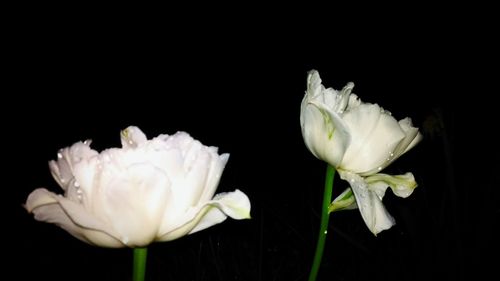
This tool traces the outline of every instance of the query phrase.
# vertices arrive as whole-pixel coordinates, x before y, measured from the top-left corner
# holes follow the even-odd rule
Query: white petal
[[[312,99],[317,96],[321,94],[322,90],[321,79],[318,72],[316,70],[312,70],[308,72],[307,83],[307,88],[306,93],[307,99]]]
[[[400,155],[405,153],[409,150],[411,149],[422,140],[422,135],[419,131],[418,128],[413,127],[412,122],[410,118],[405,118],[401,120],[400,119],[399,123],[401,127],[405,132],[406,133],[406,137],[404,143],[401,144],[401,147],[405,149],[400,153]]]
[[[209,186],[207,184],[210,174],[210,169],[214,162],[218,161],[218,155],[211,154],[209,149],[193,142],[191,151],[184,152],[189,159],[189,163],[181,163],[184,167],[184,172],[182,176],[173,178],[171,177],[172,184],[170,188],[171,190],[170,198],[163,216],[159,232],[163,233],[185,222],[186,218],[186,213],[191,209],[201,205],[210,200],[213,196],[217,185]],[[209,193],[210,197],[200,202],[201,197],[205,192]]]
[[[148,140],[146,136],[138,127],[134,126],[130,126],[125,129],[121,131],[121,143],[123,148],[135,148],[144,143]]]
[[[347,189],[343,191],[340,195],[335,198],[329,206],[328,211],[329,213],[337,211],[346,210],[356,209],[357,207],[356,200],[351,188],[347,188]]]
[[[303,101],[301,115],[301,120],[302,134],[307,147],[317,158],[325,161],[334,167],[338,167],[342,160],[351,138],[349,133],[346,128],[345,124],[337,113],[335,113],[329,109],[323,103],[310,102],[306,104]]]
[[[226,164],[229,158],[229,154],[226,153],[219,156],[216,152],[212,152],[212,160],[210,165],[208,177],[203,191],[197,200],[197,202],[205,202],[209,200],[214,196],[222,174]]]
[[[371,175],[377,173],[382,170],[397,159],[403,154],[417,144],[421,139],[421,134],[419,133],[417,128],[412,127],[410,118],[406,118],[397,122],[405,135],[404,137],[389,154],[385,161],[377,167],[369,171],[362,173],[362,175]]]
[[[99,222],[95,222],[95,218],[91,218],[83,209],[79,208],[66,199],[48,191],[46,189],[40,188],[32,192],[29,196],[25,205],[28,211],[34,213],[36,220],[53,223],[64,229],[72,235],[80,240],[90,244],[105,247],[124,247],[122,243],[102,229],[96,228],[102,226]],[[62,202],[69,203],[69,208],[65,208]],[[87,228],[83,225],[91,226],[91,228]],[[80,220],[82,216],[86,219]]]
[[[249,219],[251,206],[250,201],[246,194],[241,191],[237,189],[232,192],[220,193],[216,195],[210,204],[215,205],[231,218],[239,220],[244,219]]]
[[[57,203],[57,201],[52,197],[56,195],[44,188],[39,188],[30,193],[30,194],[27,199],[26,203],[24,205],[28,212],[32,212],[35,208],[45,205]]]
[[[351,102],[353,97],[357,96],[351,93],[354,87],[354,83],[350,82],[336,95],[336,97],[335,102],[331,105],[332,106],[332,111],[337,113],[340,114],[344,113],[348,106],[351,107],[353,106],[353,103]]]
[[[400,197],[405,198],[411,195],[413,191],[417,186],[417,184],[412,173],[408,173],[401,175],[391,175],[383,174],[379,173],[365,178],[366,183],[369,185],[369,189],[377,193],[378,197],[382,199],[385,193],[385,190],[390,186],[394,194]]]
[[[161,235],[157,240],[160,241],[168,241],[176,239],[185,235],[194,233],[219,223],[225,220],[227,216],[229,216],[234,219],[245,219],[250,218],[250,202],[247,196],[242,191],[236,190],[233,192],[219,194],[212,200],[208,202],[196,211],[192,212],[190,220],[186,220],[184,224]]]
[[[139,164],[128,166],[125,170],[113,169],[113,166],[105,167],[100,176],[100,180],[97,186],[94,187],[92,205],[90,208],[100,219],[110,225],[117,234],[118,238],[125,244],[130,247],[136,247],[145,246],[153,241],[159,231],[160,225],[168,200],[171,195],[170,182],[164,172],[149,164],[145,163]]]
[[[98,153],[89,147],[90,142],[86,141],[87,142],[78,142],[69,147],[62,149],[58,152],[57,161],[49,161],[49,166],[53,177],[56,180],[63,190],[67,189],[73,179],[74,175],[74,165],[85,159],[89,159],[98,155]]]
[[[353,191],[356,198],[357,204],[363,219],[371,232],[377,235],[378,233],[391,227],[395,224],[393,217],[388,213],[380,199],[375,192],[368,189],[368,185],[363,178],[356,174],[340,170],[338,171],[342,179],[348,181]]]
[[[324,104],[328,108],[333,112],[340,114],[344,112],[348,105],[350,98],[351,93],[354,86],[353,82],[349,82],[341,91],[337,91],[332,88],[325,88],[321,83],[321,79],[318,72],[315,70],[311,70],[308,74],[307,83],[307,87],[305,99],[308,102],[313,101]]]
[[[184,163],[186,174],[182,181],[172,186],[174,195],[178,203],[186,208],[199,205],[201,194],[206,191],[215,191],[217,185],[207,188],[207,183],[210,173],[210,168],[214,162],[218,160],[218,155],[211,153],[210,149],[201,145],[198,141],[186,154],[186,158]],[[210,199],[213,195],[211,193]]]
[[[391,116],[385,112],[377,104],[362,104],[351,110],[346,112],[343,119],[351,136],[351,143],[344,156],[341,167],[343,170],[347,170],[361,174],[373,171],[377,172],[382,169],[381,165],[389,158],[398,144],[406,136],[396,120]]]

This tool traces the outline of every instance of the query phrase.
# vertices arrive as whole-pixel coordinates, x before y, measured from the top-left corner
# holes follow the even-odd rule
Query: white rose
[[[110,148],[99,153],[91,149],[89,141],[76,143],[70,147],[59,150],[57,161],[50,161],[49,165],[53,176],[64,191],[64,196],[55,194],[43,188],[36,189],[29,196],[25,206],[28,211],[34,213],[35,219],[56,224],[77,238],[90,244],[106,247],[143,247],[155,241],[169,241],[202,230],[225,220],[227,216],[237,219],[250,218],[250,202],[247,196],[239,190],[232,192],[214,195],[229,154],[218,155],[216,147],[206,147],[183,131],[170,136],[163,134],[149,141],[138,127],[129,127],[121,133],[122,148]]]
[[[381,201],[387,187],[391,187],[396,195],[403,197],[409,196],[417,185],[412,174],[393,176],[378,173],[396,159],[416,145],[422,137],[417,128],[413,127],[410,119],[406,118],[398,121],[388,112],[376,104],[364,103],[352,92],[354,84],[350,83],[340,91],[323,87],[318,71],[309,71],[307,82],[307,90],[301,105],[301,125],[304,141],[309,150],[318,158],[328,163],[337,169],[341,177],[349,182],[353,192],[347,190],[334,200],[330,207],[331,211],[342,209],[350,209],[358,207],[366,224],[374,234],[389,228],[394,224],[394,220],[387,212]]]

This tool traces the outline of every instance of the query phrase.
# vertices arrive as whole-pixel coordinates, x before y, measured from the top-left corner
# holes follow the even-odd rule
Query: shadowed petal
[[[349,210],[356,209],[357,207],[356,200],[351,188],[347,188],[347,189],[343,191],[340,195],[335,198],[330,205],[329,204],[328,211],[329,213],[337,211],[345,210]]]

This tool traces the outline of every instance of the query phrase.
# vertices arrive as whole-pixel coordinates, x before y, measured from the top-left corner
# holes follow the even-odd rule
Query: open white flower
[[[161,135],[149,141],[139,128],[130,126],[121,133],[122,148],[110,148],[99,153],[90,148],[90,141],[76,143],[59,151],[57,161],[50,161],[49,165],[53,176],[64,191],[64,196],[55,194],[43,188],[36,189],[29,196],[25,206],[28,211],[34,213],[35,219],[56,224],[77,238],[90,244],[106,247],[143,247],[154,241],[169,241],[202,230],[225,220],[227,216],[237,219],[250,218],[250,201],[244,193],[238,190],[231,192],[214,195],[229,154],[218,155],[216,147],[206,147],[183,131],[172,135]]]
[[[404,197],[409,196],[417,185],[411,172],[397,177],[384,174],[377,174],[396,159],[416,145],[422,137],[417,128],[413,127],[410,118],[403,119],[398,122],[390,113],[376,104],[364,103],[352,92],[354,84],[349,82],[341,91],[323,87],[318,71],[313,70],[309,72],[307,83],[307,90],[301,105],[301,124],[304,141],[309,150],[318,158],[337,168],[342,179],[349,181],[352,190],[347,190],[334,200],[330,207],[330,211],[345,209],[359,208],[365,223],[374,234],[389,228],[394,224],[394,220],[387,212],[381,201],[389,186],[397,196]]]

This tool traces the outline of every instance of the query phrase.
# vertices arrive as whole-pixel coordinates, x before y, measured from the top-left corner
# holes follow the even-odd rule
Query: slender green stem
[[[333,185],[335,173],[335,168],[329,165],[328,165],[326,174],[323,201],[321,212],[321,222],[317,245],[313,263],[310,273],[308,281],[315,281],[317,276],[323,254],[329,220],[329,215],[328,208],[331,202]]]
[[[144,281],[145,279],[146,266],[147,254],[147,248],[145,247],[143,248],[134,248],[133,269],[133,281]]]

